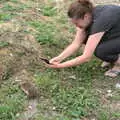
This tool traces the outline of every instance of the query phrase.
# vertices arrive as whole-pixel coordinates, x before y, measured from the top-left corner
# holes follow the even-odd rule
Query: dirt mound
[[[38,44],[33,36],[24,32],[24,30],[22,33],[22,27],[16,24],[10,23],[4,23],[0,25],[0,28],[2,28],[0,32],[0,79],[8,79],[8,77],[11,77],[16,76],[17,78],[18,73],[22,73],[20,72],[24,70],[29,71],[33,68],[33,70],[35,66],[39,65],[39,57],[41,53],[40,51],[41,51],[40,45]],[[26,78],[24,74],[23,78],[19,78],[23,80],[24,80],[24,77],[27,80],[33,79],[29,76],[26,76]]]

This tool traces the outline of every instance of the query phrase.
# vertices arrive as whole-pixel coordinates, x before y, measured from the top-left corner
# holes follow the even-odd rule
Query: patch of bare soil
[[[18,13],[19,16],[18,16],[10,22],[0,24],[0,43],[5,42],[9,45],[0,47],[0,85],[4,79],[8,79],[11,78],[17,82],[21,84],[23,81],[27,81],[34,82],[33,77],[34,71],[37,67],[39,70],[39,66],[41,66],[39,56],[40,58],[41,52],[41,48],[39,44],[38,44],[33,36],[24,32],[24,30],[32,31],[36,32],[34,29],[27,26],[27,27],[23,25],[18,23],[18,22],[30,20],[45,20],[47,21],[52,19],[49,17],[44,16],[40,15],[39,11],[40,10],[36,8],[39,8],[38,0],[34,0],[33,5],[33,6],[37,6],[31,9],[23,10],[24,14],[22,13]],[[101,98],[101,102],[105,108],[109,109],[109,112],[120,111],[120,102],[115,100],[111,101],[107,95],[106,91],[112,88],[110,87],[120,81],[118,79],[115,83],[115,81],[116,80],[108,82],[110,81],[105,80],[106,82],[101,81],[100,83],[98,82],[93,84],[100,93],[99,93]],[[28,117],[24,119],[27,120],[29,116],[30,117],[32,117],[28,115],[32,115],[36,113],[36,101],[32,101],[31,103],[30,101],[30,106],[34,105],[33,106],[28,108],[30,109],[23,114],[26,116]],[[97,4],[101,3],[102,4],[107,3],[120,4],[120,1],[118,0],[91,0],[93,1]],[[29,1],[26,2],[26,0],[20,0],[20,2],[26,4],[26,5],[30,5]],[[22,85],[23,90],[25,90],[29,92],[30,91],[23,86]],[[90,119],[94,118],[94,116],[91,116]],[[2,7],[1,3],[0,5],[0,9]],[[33,93],[33,95],[37,93],[37,92]]]
[[[22,73],[20,72],[24,70],[28,72],[29,72],[37,66],[39,66],[39,57],[41,53],[41,49],[39,44],[38,44],[33,36],[29,34],[22,32],[22,29],[25,29],[24,27],[22,28],[20,25],[11,23],[2,23],[4,24],[0,24],[0,29],[1,27],[0,34],[0,40],[1,44],[3,42],[7,43],[7,46],[4,46],[0,47],[0,76],[1,80],[10,77],[17,76],[19,77],[18,73]],[[18,79],[25,80],[33,81],[31,80],[33,79],[29,76],[26,76],[26,78],[24,74],[24,76]],[[31,73],[30,73],[31,75],[33,74]]]

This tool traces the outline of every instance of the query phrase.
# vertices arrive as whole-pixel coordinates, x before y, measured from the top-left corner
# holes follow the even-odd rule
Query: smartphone
[[[45,58],[40,57],[42,58],[39,59],[45,62],[45,63],[50,64],[49,60]]]

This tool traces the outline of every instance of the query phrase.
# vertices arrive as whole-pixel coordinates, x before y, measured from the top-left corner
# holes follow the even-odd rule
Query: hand
[[[50,68],[61,68],[61,64],[47,64],[46,66]]]
[[[57,56],[57,57],[52,58],[49,62],[51,62],[49,63],[56,65],[54,64],[58,64],[63,60],[61,58]]]

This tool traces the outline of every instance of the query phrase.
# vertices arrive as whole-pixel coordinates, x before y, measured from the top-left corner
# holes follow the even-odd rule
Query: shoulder
[[[113,16],[117,15],[115,16],[119,15],[120,17],[120,6],[116,5],[99,5],[95,7],[93,11],[93,18],[96,19],[102,16],[102,17],[107,16]]]
[[[115,25],[120,21],[120,7],[115,5],[104,5],[102,6],[98,6],[94,9],[93,18],[93,22],[90,28],[91,33],[90,31],[91,35],[92,34],[100,32],[104,32],[108,31]]]

